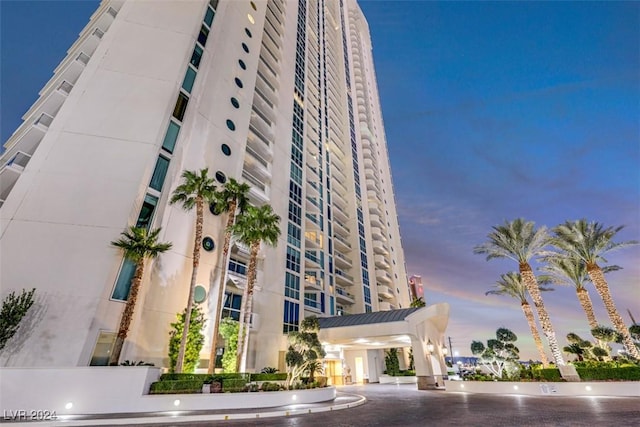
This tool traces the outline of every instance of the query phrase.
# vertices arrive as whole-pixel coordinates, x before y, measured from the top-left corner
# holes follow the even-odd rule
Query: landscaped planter
[[[636,381],[622,382],[624,381],[598,382],[532,382],[480,381],[445,381],[446,391],[498,394],[552,396],[623,396],[640,397],[640,382]]]
[[[384,374],[379,376],[379,384],[413,384],[417,383],[417,376],[391,376]]]

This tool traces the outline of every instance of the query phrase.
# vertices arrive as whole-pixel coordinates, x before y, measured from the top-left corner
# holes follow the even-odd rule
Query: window
[[[230,258],[228,266],[229,271],[237,273],[237,274],[245,276],[247,272],[247,268],[245,263],[241,261],[231,258]]]
[[[256,4],[252,1],[250,1],[250,4],[252,8],[256,11],[257,11],[257,9]]]
[[[243,88],[243,84],[241,80],[239,78],[235,78],[234,80],[236,85],[240,88]]]
[[[173,153],[177,138],[179,133],[180,127],[176,122],[170,121],[167,131],[164,138],[162,148],[168,152]]]
[[[168,170],[169,164],[169,159],[159,155],[149,186],[154,190],[161,191]]]
[[[246,70],[246,65],[244,61],[240,59],[238,62],[239,66],[244,70]]]
[[[194,302],[198,304],[204,302],[206,298],[206,290],[203,286],[199,285],[196,285],[194,289]]]
[[[110,332],[101,331],[98,337],[90,362],[90,366],[107,366],[109,361],[111,349],[116,337],[116,333]]]
[[[180,93],[178,97],[178,99],[174,108],[173,115],[177,120],[182,121],[185,113],[189,98],[184,94]]]
[[[221,150],[226,156],[230,156],[231,152],[230,146],[226,144],[222,144],[221,146]]]
[[[240,316],[242,297],[243,296],[226,292],[225,295],[225,299],[221,318],[231,318],[239,322]]]
[[[300,272],[300,262],[301,260],[300,255],[300,251],[297,250],[288,246],[287,245],[286,264],[286,268],[298,273]]]
[[[203,25],[200,30],[200,32],[198,36],[197,41],[204,47],[206,44],[209,33],[209,30]]]
[[[245,32],[249,38],[252,38],[252,34],[251,31],[247,28],[245,28]]]
[[[236,127],[233,121],[229,119],[227,119],[226,122],[226,124],[229,130],[234,131],[235,131]]]
[[[248,46],[244,43],[242,43],[242,49],[247,53],[251,52],[250,51]]]
[[[148,194],[145,197],[138,219],[135,227],[145,228],[149,228],[158,199],[159,198]]]
[[[197,70],[198,69],[202,56],[203,52],[202,48],[196,45],[192,54],[191,61],[190,59],[190,64],[194,66]]]
[[[290,298],[299,299],[300,281],[299,277],[289,272],[286,272],[285,281],[285,295]]]
[[[240,105],[238,100],[234,97],[233,96],[230,100],[231,104],[236,108],[239,108]]]
[[[209,209],[212,214],[217,216],[218,215],[222,212],[221,211],[216,204],[217,203],[212,203],[209,205]]]
[[[293,331],[298,331],[299,327],[299,304],[291,301],[285,300],[284,302],[283,325],[283,333],[287,333]]]
[[[191,93],[195,80],[196,74],[197,74],[195,70],[191,67],[187,67],[187,69],[184,80],[183,79],[182,87],[187,93]]]
[[[215,174],[215,177],[218,182],[222,184],[226,183],[227,179],[226,175],[222,172],[221,171],[217,171]]]
[[[207,25],[210,28],[215,14],[213,9],[207,8],[207,11],[204,18],[204,21]]]
[[[247,17],[249,21],[251,24],[255,24],[255,20],[251,14],[247,14]]]
[[[209,252],[214,250],[215,246],[214,240],[210,237],[208,236],[204,238],[202,242],[202,245],[205,250]]]
[[[135,274],[136,264],[132,261],[126,258],[125,258],[122,264],[112,295],[112,299],[117,300],[126,301],[128,297],[132,280]]]

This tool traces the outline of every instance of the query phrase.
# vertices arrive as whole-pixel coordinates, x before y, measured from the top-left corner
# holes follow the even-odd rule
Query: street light
[[[435,345],[434,347],[433,343],[429,340],[426,347],[428,353],[433,353],[435,349]]]

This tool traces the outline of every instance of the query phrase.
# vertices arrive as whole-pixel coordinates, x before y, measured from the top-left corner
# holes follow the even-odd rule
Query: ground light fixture
[[[442,353],[445,357],[448,353],[448,350],[444,345],[441,350]]]
[[[297,400],[297,395],[294,394],[292,397],[292,400],[295,401]]]
[[[435,345],[434,347],[433,343],[429,340],[426,347],[428,353],[433,353],[434,349],[435,351]]]
[[[180,405],[181,402],[180,399],[175,399],[173,403],[176,407]]]
[[[71,402],[67,402],[65,405],[65,409],[69,410],[70,409],[73,407],[73,403]]]

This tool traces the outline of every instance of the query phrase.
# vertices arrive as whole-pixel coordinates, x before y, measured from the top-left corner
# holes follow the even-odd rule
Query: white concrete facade
[[[121,359],[149,361],[167,367],[169,325],[186,305],[190,275],[195,214],[167,204],[171,193],[179,183],[182,170],[204,169],[252,184],[252,203],[270,203],[281,219],[282,234],[276,248],[263,248],[249,346],[248,371],[282,365],[281,352],[286,349],[286,333],[307,315],[326,316],[409,307],[409,292],[366,20],[354,0],[254,1],[169,0],[161,2],[103,0],[19,127],[5,144],[6,151],[0,159],[0,294],[36,287],[36,303],[17,334],[0,356],[0,366],[86,366],[96,359],[97,349],[117,327],[124,303],[115,288],[124,275],[122,254],[110,245],[131,224],[162,228],[161,241],[171,241],[174,247],[147,266],[138,305]],[[215,249],[202,252],[197,282],[207,293],[202,306],[209,320],[215,315],[218,277],[228,269],[219,260],[224,218],[206,211],[203,234],[214,239]],[[229,272],[227,291],[240,296],[243,273]],[[238,263],[247,262],[247,252],[237,245],[231,258]],[[202,359],[208,359],[211,324],[208,320]],[[291,135],[295,128],[301,134],[297,149]]]

